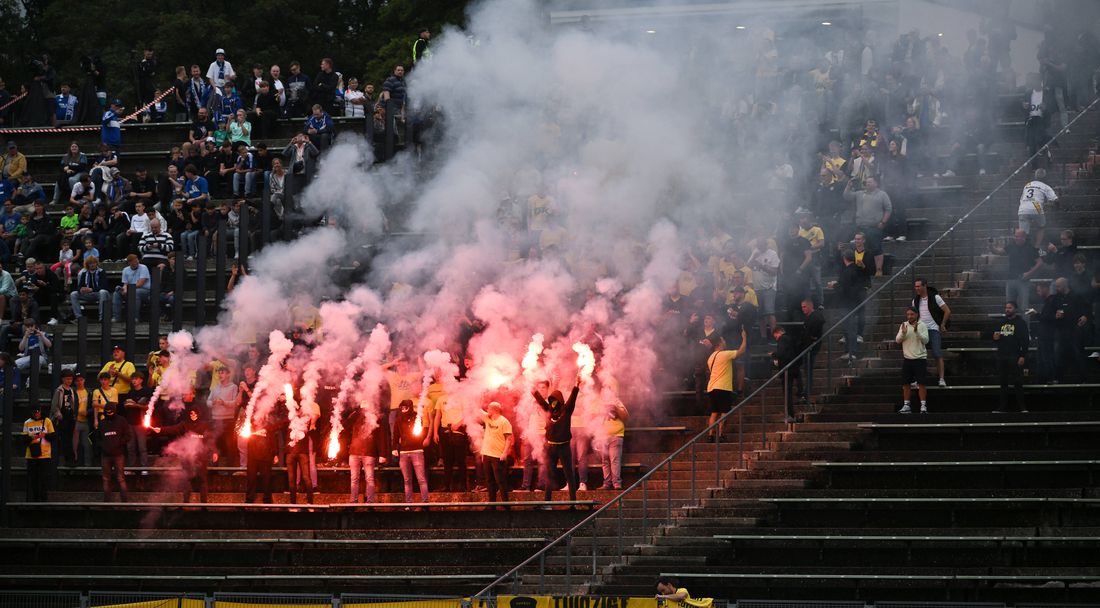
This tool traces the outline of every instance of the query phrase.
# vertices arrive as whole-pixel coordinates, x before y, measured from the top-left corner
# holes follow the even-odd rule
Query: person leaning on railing
[[[667,577],[659,578],[656,586],[657,592],[655,597],[659,606],[672,602],[681,606],[685,606],[693,608],[711,608],[713,605],[713,598],[692,598],[686,587],[679,587],[675,580]]]

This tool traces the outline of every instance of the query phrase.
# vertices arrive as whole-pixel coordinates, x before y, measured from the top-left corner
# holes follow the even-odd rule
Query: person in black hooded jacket
[[[99,421],[97,429],[98,441],[101,454],[101,474],[104,497],[104,502],[111,502],[112,493],[111,482],[112,472],[117,482],[121,501],[126,502],[128,493],[125,477],[125,461],[127,448],[132,436],[132,430],[125,418],[117,414],[117,404],[109,401],[104,408],[104,418]]]
[[[546,400],[536,389],[532,394],[540,406],[549,415],[546,426],[547,457],[546,462],[547,476],[551,475],[560,460],[565,474],[571,501],[575,501],[578,484],[577,478],[573,473],[571,442],[571,417],[575,408],[579,391],[580,377],[572,390],[568,399],[564,399],[562,393],[556,389]],[[551,500],[552,487],[558,487],[551,481],[544,490],[544,500]]]
[[[194,445],[184,447],[189,448],[181,460],[181,464],[186,483],[183,495],[183,503],[189,502],[192,491],[199,491],[201,503],[206,503],[208,498],[208,461],[212,458],[216,462],[218,457],[217,452],[211,449],[215,436],[210,432],[209,425],[202,417],[202,411],[194,405],[188,407],[186,417],[179,423],[163,427],[152,427],[151,430],[158,435],[191,437]]]

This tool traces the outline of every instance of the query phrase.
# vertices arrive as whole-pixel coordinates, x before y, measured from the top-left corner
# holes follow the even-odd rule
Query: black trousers
[[[309,465],[309,452],[297,452],[295,453],[288,453],[286,457],[286,467],[288,479],[288,485],[291,503],[297,504],[297,497],[298,485],[297,481],[299,471],[305,488],[308,503],[313,505],[314,497]],[[248,461],[251,465],[251,454]]]
[[[469,450],[468,436],[462,432],[443,430],[440,437],[443,465],[443,490],[448,491],[467,491],[468,487],[467,472],[467,457]]]
[[[183,503],[189,503],[192,492],[198,492],[200,496],[200,502],[205,504],[208,500],[208,470],[206,460],[208,456],[204,453],[198,462],[188,462],[184,464],[183,469],[186,479],[183,494]]]
[[[571,444],[568,442],[559,444],[547,444],[547,467],[548,484],[544,491],[544,500],[551,500],[552,489],[557,485],[554,472],[558,462],[562,463],[571,501],[575,501],[578,484],[577,477],[574,473],[572,458]]]
[[[44,502],[48,501],[48,490],[52,459],[48,458],[26,458],[27,476],[27,498],[28,502]]]
[[[488,488],[488,498],[489,502],[495,502],[498,489],[500,492],[501,500],[505,502],[509,501],[509,489],[507,475],[507,463],[506,459],[500,459],[489,456],[483,456],[483,466]]]
[[[248,458],[246,476],[246,492],[245,503],[251,503],[255,501],[258,491],[262,490],[264,504],[272,504],[272,497],[271,482],[273,453],[272,448],[272,442],[270,438],[253,434],[248,440]]]
[[[1023,378],[1022,371],[1015,357],[1004,357],[998,356],[996,360],[996,366],[1000,384],[999,395],[999,411],[1007,411],[1008,393],[1009,385],[1013,385],[1017,409],[1025,412],[1026,407],[1023,389]]]
[[[112,495],[112,476],[117,482],[122,503],[126,501],[128,491],[125,478],[125,454],[120,454],[116,455],[101,455],[101,477],[104,496],[104,502],[109,502]]]

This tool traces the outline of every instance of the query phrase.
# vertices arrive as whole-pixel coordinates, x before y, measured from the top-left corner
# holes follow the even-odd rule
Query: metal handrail
[[[697,444],[708,434],[722,424],[741,408],[775,381],[785,378],[794,365],[802,365],[802,359],[818,348],[822,342],[861,309],[865,307],[883,291],[950,235],[1023,170],[1036,158],[1048,151],[1049,146],[1083,116],[1092,111],[1100,100],[1099,96],[1039,148],[990,192],[903,267],[892,272],[889,278],[825,331],[819,339],[802,350],[798,355],[745,397],[730,410],[671,453],[618,495],[532,555],[500,576],[472,597],[484,599],[488,597],[491,590],[514,576],[518,576],[520,570],[538,559],[543,563],[548,552],[562,543],[570,541],[576,533],[616,506],[621,510],[624,498],[640,486],[644,489],[651,477],[663,468],[668,467],[670,481],[672,472],[671,466],[673,461],[686,451],[691,450],[693,455]],[[715,468],[720,469],[720,458],[715,458]],[[595,553],[593,553],[593,576],[595,576]]]

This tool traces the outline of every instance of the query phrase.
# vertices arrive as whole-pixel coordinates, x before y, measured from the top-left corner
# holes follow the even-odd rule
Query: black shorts
[[[927,371],[927,359],[923,358],[919,359],[907,359],[903,359],[902,374],[902,379],[904,384],[910,384],[915,382],[920,385],[924,385]]]
[[[708,392],[708,397],[711,413],[723,414],[728,412],[732,409],[733,401],[733,392],[717,389]]]

